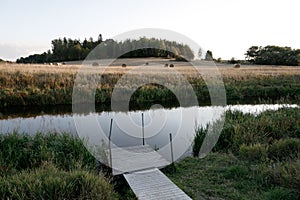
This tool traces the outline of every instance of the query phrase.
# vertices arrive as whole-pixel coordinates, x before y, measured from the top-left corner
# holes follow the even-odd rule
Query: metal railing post
[[[111,137],[112,129],[113,119],[111,119],[110,127],[109,134],[109,138],[108,136],[109,140],[109,153],[110,159],[109,157],[110,161],[110,166],[112,170],[112,162],[111,147]]]
[[[171,153],[171,157],[172,165],[174,163],[173,150],[172,137],[172,133],[169,134],[170,138],[170,143]]]
[[[143,142],[142,140],[143,145],[145,145],[144,130],[144,113],[142,113],[142,138]]]

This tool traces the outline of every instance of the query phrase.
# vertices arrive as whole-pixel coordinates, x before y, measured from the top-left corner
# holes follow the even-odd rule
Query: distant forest
[[[270,65],[283,65],[296,66],[300,64],[300,49],[293,49],[289,47],[269,46],[261,47],[255,46],[251,46],[247,51],[245,55],[246,55],[246,59],[251,63],[255,64]]]
[[[151,38],[147,38],[143,37],[137,40],[128,40],[117,42],[112,39],[102,40],[102,35],[100,34],[97,41],[94,41],[93,38],[85,39],[82,43],[79,39],[61,38],[52,40],[52,49],[45,52],[41,54],[35,54],[24,58],[24,57],[17,59],[16,63],[39,63],[62,62],[67,61],[84,60],[89,54],[89,59],[95,59],[116,58],[119,54],[123,58],[157,57],[174,58],[184,58],[189,60],[194,58],[194,54],[190,47],[187,45],[180,44],[176,42],[159,39]],[[156,47],[154,48],[143,48],[145,47]],[[142,48],[137,50],[132,50],[136,48]]]

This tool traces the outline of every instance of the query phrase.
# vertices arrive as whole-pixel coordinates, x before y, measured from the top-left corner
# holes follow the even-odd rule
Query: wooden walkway
[[[166,200],[171,199],[186,200],[190,200],[192,199],[188,196],[169,179],[162,172],[156,168],[152,169],[146,170],[131,173],[127,174],[123,174],[128,183],[139,200]]]
[[[170,180],[158,169],[166,166],[172,164],[162,157],[158,152],[153,150],[149,145],[144,145],[142,146],[137,146],[122,148],[112,148],[110,151],[110,161],[112,168],[113,175],[123,174],[129,185],[138,198],[140,200],[149,200],[162,199],[166,200],[171,199],[181,199],[179,200],[191,199]]]
[[[111,159],[112,163],[113,175],[117,175],[125,173],[143,170],[153,168],[161,168],[166,166],[170,164],[170,162],[163,158],[159,153],[155,151],[148,145],[140,145],[142,146],[137,146],[122,148],[112,148],[111,151]]]

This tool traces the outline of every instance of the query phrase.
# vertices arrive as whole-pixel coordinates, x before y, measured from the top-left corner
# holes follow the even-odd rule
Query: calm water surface
[[[144,136],[147,143],[153,146],[160,147],[169,142],[169,133],[176,134],[181,127],[184,127],[184,131],[189,132],[189,131],[193,134],[186,134],[193,136],[195,126],[206,126],[206,124],[211,123],[219,119],[224,111],[229,110],[233,110],[240,111],[244,113],[250,113],[256,115],[266,110],[276,110],[283,107],[295,107],[298,105],[286,105],[274,104],[272,105],[265,104],[261,105],[237,105],[222,107],[215,107],[207,106],[203,107],[175,108],[167,109],[163,108],[159,108],[143,111],[117,112],[109,112],[105,111],[98,113],[90,113],[85,115],[71,114],[44,114],[28,117],[18,117],[12,114],[13,118],[9,116],[5,119],[0,120],[0,133],[10,133],[14,131],[22,133],[34,134],[38,132],[47,133],[56,132],[61,133],[63,132],[73,134],[77,134],[74,118],[82,119],[85,125],[78,125],[76,126],[85,129],[80,131],[92,132],[95,129],[102,130],[104,134],[109,135],[110,120],[114,119],[112,130],[112,141],[119,146],[125,146],[137,144],[141,144],[142,140],[142,112],[144,116]],[[89,123],[89,119],[97,119],[97,127],[91,123]]]

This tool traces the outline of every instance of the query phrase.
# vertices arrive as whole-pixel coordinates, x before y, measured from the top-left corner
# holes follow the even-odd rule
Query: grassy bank
[[[74,83],[79,65],[73,65],[54,66],[44,65],[28,65],[2,64],[0,67],[0,107],[50,105],[70,105],[72,102],[72,95]],[[270,102],[299,102],[300,96],[300,72],[299,67],[276,67],[254,66],[247,66],[237,69],[227,66],[222,66],[218,68],[222,75],[225,85],[228,103],[232,104],[245,102],[249,103]],[[157,85],[147,85],[138,89],[131,97],[131,103],[133,107],[146,107],[154,103],[160,103],[167,106],[171,104],[178,105],[176,98],[171,91],[165,87]],[[101,104],[110,105],[111,95],[117,81],[127,72],[135,67],[128,67],[124,68],[113,66],[110,67],[101,74],[101,81],[94,86],[96,89],[95,100],[97,104]],[[192,68],[188,66],[175,66],[174,69],[178,71],[191,83],[200,103],[210,103],[210,98],[206,84],[196,71]],[[165,72],[156,70],[155,75],[156,78],[164,81],[166,85],[173,83],[178,83],[176,79]],[[122,90],[127,91],[131,84],[135,83],[135,79],[138,80],[145,77],[137,73],[133,73],[129,78],[128,84],[122,85]],[[88,68],[91,75],[87,80],[97,77],[100,73],[100,69],[93,67]],[[150,74],[154,72],[151,66],[145,66],[144,74]],[[83,96],[89,94],[88,90],[83,86],[81,91]],[[191,94],[187,94],[187,99]],[[210,70],[208,66],[206,70]]]
[[[257,116],[235,112],[227,112],[224,126],[219,139],[211,154],[203,159],[189,157],[176,164],[177,169],[175,173],[168,173],[168,176],[191,196],[195,199],[201,199],[201,197],[209,199],[296,199],[300,198],[300,108],[284,108],[277,111],[266,111]],[[204,137],[207,133],[206,128],[199,128],[196,137],[194,145],[194,155],[198,152]],[[213,125],[218,126],[217,122]]]
[[[224,199],[233,200],[248,199],[250,200],[255,199],[259,200],[263,199],[270,200],[292,200],[299,199],[300,195],[299,186],[299,174],[300,162],[299,160],[287,163],[277,163],[271,166],[266,163],[254,163],[242,160],[232,154],[218,153],[213,153],[203,159],[193,158],[189,157],[176,164],[176,172],[166,174],[173,181],[191,197],[194,199]]]
[[[175,164],[176,170],[165,170],[166,174],[183,190],[194,199],[300,199],[300,108],[284,108],[277,111],[267,111],[255,116],[238,112],[227,112],[224,126],[219,139],[211,154],[203,159],[188,157]],[[70,199],[78,197],[80,199],[135,199],[133,194],[124,180],[118,176],[115,180],[97,174],[95,167],[95,160],[84,147],[82,141],[75,137],[67,135],[50,134],[30,136],[15,133],[7,135],[0,135],[0,198],[5,199],[9,198],[18,199],[58,199]],[[195,145],[201,145],[203,138],[207,133],[205,128],[198,129]],[[218,126],[218,121],[213,125]],[[194,148],[195,152],[200,149]]]
[[[49,134],[45,135],[39,134],[32,136],[14,133],[7,135],[0,134],[0,199],[80,199],[118,199],[117,193],[115,193],[111,178],[105,178],[102,173],[98,174],[96,170],[96,162],[93,156],[91,156],[84,146],[82,141],[75,137],[66,134],[62,135],[54,134]]]

